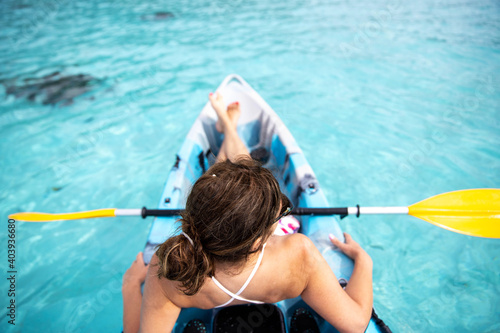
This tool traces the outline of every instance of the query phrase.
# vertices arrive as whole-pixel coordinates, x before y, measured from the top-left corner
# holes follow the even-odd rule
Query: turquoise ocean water
[[[121,329],[121,276],[145,243],[151,220],[128,218],[87,220],[39,224],[18,223],[16,229],[16,326],[7,324],[7,214],[19,211],[67,212],[108,207],[134,208],[156,206],[176,152],[208,96],[228,73],[237,73],[247,80],[280,115],[303,149],[332,205],[408,205],[438,193],[462,189],[500,187],[500,3],[494,0],[462,1],[296,1],[273,3],[266,1],[80,1],[56,0],[0,2],[0,210],[3,221],[0,250],[2,307],[1,332],[109,332]],[[341,226],[363,245],[374,260],[374,295],[376,311],[395,332],[499,332],[500,324],[500,240],[474,238],[450,232],[408,216],[367,216],[342,220]],[[79,97],[44,106],[44,96],[33,91],[18,99],[11,92],[36,81],[56,71],[66,78],[83,73],[92,78],[89,90]],[[78,93],[78,86],[64,93]]]

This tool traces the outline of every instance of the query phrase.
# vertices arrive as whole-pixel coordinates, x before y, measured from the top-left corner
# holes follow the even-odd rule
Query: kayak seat
[[[213,324],[213,333],[267,333],[272,332],[281,333],[279,332],[285,333],[286,331],[283,313],[275,304],[244,304],[222,308],[215,316]]]
[[[205,325],[201,320],[195,319],[190,321],[189,321],[185,328],[184,327],[183,333],[207,333],[207,330]]]
[[[309,311],[304,308],[299,308],[295,310],[292,316],[290,326],[290,333],[301,333],[305,332],[310,333],[320,333],[320,330],[313,316]]]

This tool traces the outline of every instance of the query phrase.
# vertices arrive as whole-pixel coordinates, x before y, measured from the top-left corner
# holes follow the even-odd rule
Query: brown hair
[[[215,272],[215,262],[242,263],[251,254],[259,251],[272,232],[272,226],[280,210],[280,202],[285,208],[291,204],[288,199],[281,191],[277,181],[270,171],[248,158],[232,162],[228,160],[215,164],[196,181],[187,199],[185,211],[181,215],[181,230],[191,238],[194,245],[183,235],[171,237],[158,247],[156,253],[159,259],[157,275],[181,283],[182,291],[187,295],[194,295],[200,290],[207,276],[212,276]]]

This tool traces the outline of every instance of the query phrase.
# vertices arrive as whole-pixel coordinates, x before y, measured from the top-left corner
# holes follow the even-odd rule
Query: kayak
[[[283,122],[273,110],[251,86],[238,75],[233,74],[226,77],[217,89],[223,96],[227,104],[238,101],[242,112],[236,129],[254,159],[258,160],[273,173],[278,180],[282,190],[289,198],[295,207],[330,207],[313,171],[295,140]],[[237,305],[219,309],[204,310],[194,308],[182,309],[174,328],[173,333],[181,333],[189,321],[198,319],[204,322],[209,332],[290,332],[289,324],[295,311],[300,308],[308,310],[313,316],[321,332],[337,332],[337,330],[312,310],[300,297],[266,305]],[[214,163],[223,140],[223,135],[216,130],[217,115],[208,101],[189,131],[175,158],[175,162],[168,175],[158,207],[160,209],[183,209],[192,184]],[[300,232],[306,235],[312,240],[329,264],[342,286],[347,285],[353,269],[353,261],[331,245],[328,235],[330,232],[343,241],[343,233],[335,216],[324,216],[302,215],[295,218],[301,222]],[[148,264],[158,245],[179,232],[178,216],[174,217],[156,217],[152,224],[144,251],[144,260]],[[365,332],[390,332],[386,325],[374,313]]]

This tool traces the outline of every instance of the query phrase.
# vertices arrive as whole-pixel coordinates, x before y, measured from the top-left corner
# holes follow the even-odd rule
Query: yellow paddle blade
[[[470,189],[450,192],[437,195],[424,200],[409,206],[409,212],[408,214],[424,220],[442,228],[467,235],[490,238],[500,238],[500,189]]]
[[[64,220],[71,220],[92,218],[107,217],[115,217],[115,208],[110,208],[108,209],[100,209],[96,210],[79,212],[71,213],[51,214],[47,213],[29,212],[16,213],[9,215],[9,219],[30,222],[48,222]]]

